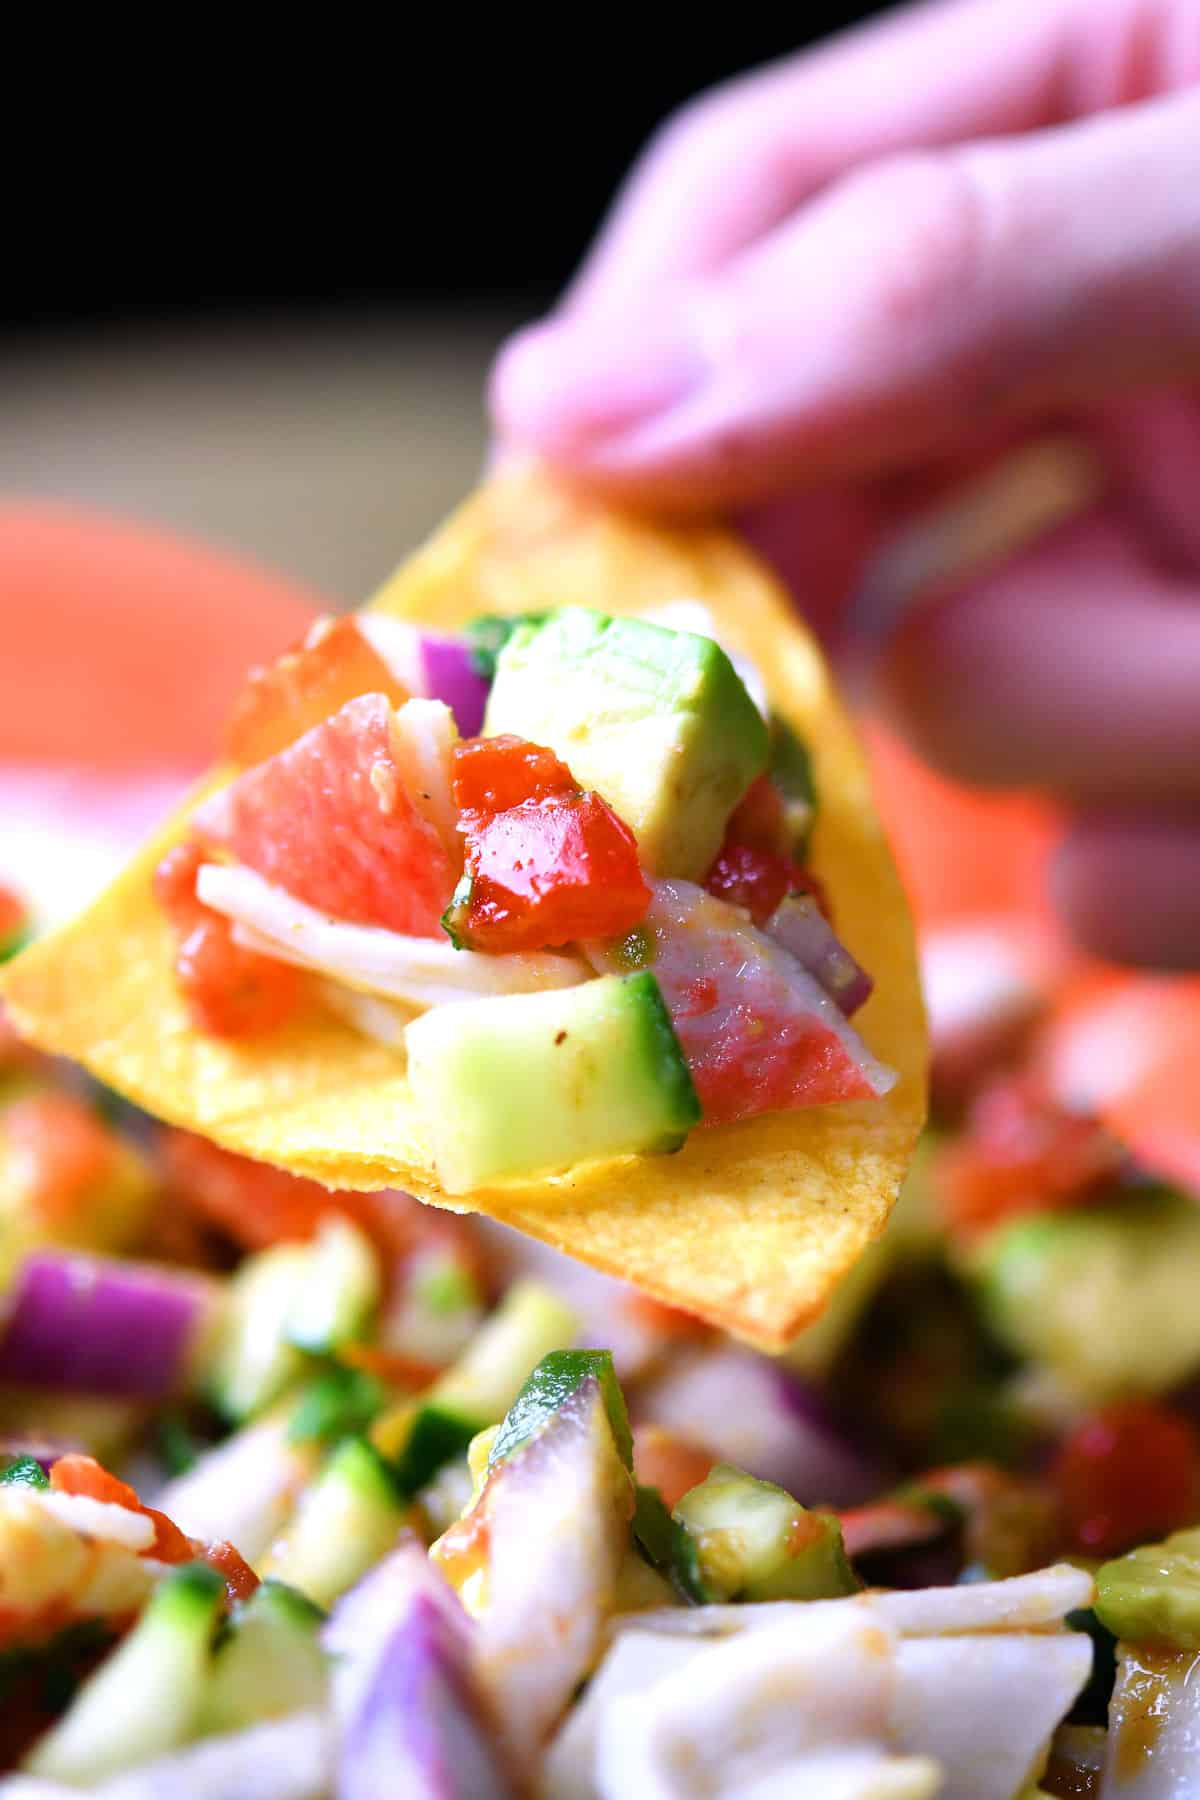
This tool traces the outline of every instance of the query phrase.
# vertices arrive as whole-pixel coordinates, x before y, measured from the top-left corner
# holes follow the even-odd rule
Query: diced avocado
[[[290,1339],[290,1320],[307,1282],[312,1253],[310,1245],[285,1243],[245,1259],[232,1280],[221,1332],[214,1348],[204,1385],[213,1403],[230,1421],[241,1422],[261,1412],[305,1371],[305,1357]]]
[[[1142,1546],[1121,1557],[1103,1564],[1097,1572],[1095,1612],[1102,1623],[1118,1638],[1134,1643],[1161,1643],[1179,1650],[1200,1651],[1200,1527],[1173,1534],[1162,1543]]]
[[[224,1598],[224,1584],[216,1571],[198,1562],[181,1567],[162,1580],[133,1631],[78,1691],[68,1711],[34,1749],[24,1765],[36,1775],[71,1785],[89,1786],[177,1747],[192,1734],[207,1683],[212,1635]]]
[[[264,1572],[297,1589],[321,1606],[328,1607],[394,1545],[406,1513],[393,1476],[375,1448],[364,1438],[349,1438],[336,1449],[302,1497],[295,1515],[271,1553]]]
[[[582,786],[598,792],[636,834],[643,864],[655,874],[701,880],[718,851],[730,813],[755,777],[766,769],[769,755],[767,727],[726,653],[708,637],[580,608],[564,608],[513,632],[499,655],[485,719],[486,734],[513,732],[556,751]]]
[[[1176,1194],[1138,1191],[1110,1205],[1022,1219],[988,1237],[972,1260],[986,1317],[1002,1341],[1017,1353],[1048,1366],[1082,1397],[1094,1401],[1130,1392],[1161,1392],[1180,1382],[1200,1367],[1200,1309],[1194,1301],[1200,1282],[1200,1208]]]
[[[516,1399],[529,1372],[547,1353],[570,1343],[579,1330],[576,1316],[553,1292],[533,1281],[516,1282],[471,1340],[461,1357],[441,1375],[419,1405],[410,1409],[399,1444],[384,1443],[396,1460],[397,1483],[407,1497],[421,1491],[445,1463],[465,1451],[473,1438],[486,1427],[500,1423]]]
[[[717,1464],[705,1481],[680,1498],[673,1515],[680,1529],[678,1577],[689,1598],[702,1601],[838,1598],[858,1590],[859,1584],[846,1556],[839,1522],[833,1515],[808,1511],[782,1489],[727,1465]]]
[[[537,1364],[509,1409],[491,1447],[488,1464],[493,1467],[536,1435],[587,1378],[595,1378],[599,1383],[616,1446],[627,1469],[632,1469],[632,1437],[625,1401],[615,1373],[611,1350],[565,1350],[552,1351]]]
[[[780,715],[772,713],[769,719],[769,773],[783,800],[784,814],[793,856],[801,857],[805,854],[816,814],[817,800],[810,753],[807,747]]]
[[[327,1692],[328,1666],[317,1635],[326,1615],[303,1594],[279,1582],[268,1579],[235,1611],[228,1635],[217,1649],[197,1723],[198,1734],[231,1732],[310,1707],[322,1706]]]
[[[291,1444],[313,1443],[330,1445],[344,1437],[361,1433],[371,1425],[387,1404],[389,1391],[365,1370],[336,1365],[320,1371],[303,1391],[289,1422],[287,1436]]]
[[[467,624],[466,633],[471,649],[471,664],[475,673],[488,680],[494,679],[497,658],[515,631],[523,625],[540,623],[546,615],[537,613],[479,615]]]
[[[34,1456],[25,1455],[14,1457],[8,1461],[0,1475],[0,1485],[16,1485],[27,1486],[37,1489],[48,1489],[50,1484],[47,1476],[40,1462]]]
[[[380,1271],[375,1251],[363,1233],[348,1220],[332,1214],[323,1221],[310,1249],[307,1267],[288,1315],[288,1334],[293,1344],[315,1354],[334,1353],[339,1345],[366,1337],[380,1296]]]
[[[655,977],[647,972],[626,976],[604,976],[571,988],[477,1000],[431,1009],[406,1028],[409,1082],[427,1124],[441,1187],[451,1194],[627,1154],[676,1150],[700,1117],[700,1104]]]

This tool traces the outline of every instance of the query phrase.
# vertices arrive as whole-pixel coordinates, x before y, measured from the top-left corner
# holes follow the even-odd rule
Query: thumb
[[[679,283],[616,315],[570,314],[523,333],[502,352],[493,376],[492,400],[501,433],[580,477],[658,504],[720,507],[760,500],[803,482],[883,471],[1041,410],[1147,381],[1200,378],[1200,94],[1192,92],[1052,131],[883,161],[846,178],[715,273]]]

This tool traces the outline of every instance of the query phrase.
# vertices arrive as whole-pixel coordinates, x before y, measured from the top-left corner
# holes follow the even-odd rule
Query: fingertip
[[[1074,938],[1083,948],[1107,960],[1163,969],[1200,968],[1200,816],[1172,818],[1093,814],[1078,817],[1052,858],[1048,874],[1052,900]]]
[[[703,360],[680,315],[668,308],[653,313],[623,316],[597,315],[555,317],[521,331],[500,350],[490,379],[490,404],[498,427],[509,440],[572,464],[585,464],[590,454],[600,453],[620,437],[672,409],[704,378]]]

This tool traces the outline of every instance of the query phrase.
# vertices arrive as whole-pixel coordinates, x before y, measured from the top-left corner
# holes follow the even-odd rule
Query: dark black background
[[[244,312],[251,307],[544,302],[562,284],[593,231],[620,177],[657,122],[688,96],[740,69],[782,54],[883,7],[847,4],[717,9],[706,26],[697,8],[522,13],[520,19],[452,10],[418,15],[321,11],[281,13],[278,28],[248,32],[246,16],[200,13],[160,39],[135,32],[128,42],[82,43],[64,11],[59,44],[9,61],[5,249],[0,324],[16,332],[102,321]]]

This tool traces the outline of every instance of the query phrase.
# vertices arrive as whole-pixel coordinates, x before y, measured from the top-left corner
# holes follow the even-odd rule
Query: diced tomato
[[[226,729],[225,748],[229,758],[246,767],[266,760],[339,710],[347,701],[368,693],[382,693],[397,707],[411,698],[351,617],[337,618],[326,615],[317,620],[301,642],[270,665],[253,670]]]
[[[933,1187],[950,1228],[965,1233],[985,1229],[1012,1217],[1028,1213],[1060,1210],[1087,1202],[1120,1166],[1123,1151],[1095,1120],[1063,1110],[1032,1075],[1024,1074],[998,1077],[975,1098],[961,1136],[939,1148],[932,1164]]]
[[[159,862],[153,875],[153,889],[156,900],[178,931],[186,932],[208,911],[198,899],[196,893],[196,881],[199,868],[208,859],[202,845],[196,839],[188,838],[172,847]]]
[[[0,883],[0,960],[14,953],[23,940],[29,924],[29,915],[26,907],[17,894]]]
[[[585,939],[617,937],[629,933],[645,915],[651,893],[641,872],[634,835],[598,795],[579,790],[565,765],[551,752],[512,736],[474,740],[456,747],[454,785],[471,884],[468,899],[455,908],[450,921],[456,940],[470,948],[495,952],[534,950]]]
[[[1069,1547],[1086,1556],[1109,1557],[1200,1521],[1200,1435],[1187,1419],[1165,1406],[1147,1399],[1115,1404],[1093,1414],[1074,1429],[1060,1449],[1050,1471]]]
[[[180,943],[175,966],[177,980],[198,1030],[231,1040],[264,1035],[285,1023],[295,1010],[303,990],[304,976],[294,967],[244,948],[235,942],[230,921],[212,912],[197,922]]]
[[[634,1433],[634,1468],[637,1481],[645,1486],[657,1488],[667,1508],[673,1508],[684,1494],[705,1480],[715,1464],[716,1458],[704,1447],[655,1424],[638,1425]]]
[[[694,1314],[660,1301],[635,1289],[624,1298],[623,1308],[630,1316],[662,1336],[683,1341],[707,1340],[712,1334],[712,1327]]]
[[[194,1543],[162,1512],[144,1506],[135,1490],[115,1476],[92,1457],[79,1453],[70,1453],[57,1459],[50,1467],[49,1476],[51,1488],[62,1493],[83,1496],[105,1504],[116,1505],[150,1518],[155,1528],[155,1540],[145,1553],[162,1562],[174,1563],[190,1561],[197,1555]]]
[[[135,1490],[105,1469],[96,1459],[82,1453],[70,1453],[55,1460],[49,1470],[50,1488],[62,1493],[83,1496],[105,1504],[113,1504],[139,1513],[144,1510]]]
[[[23,1204],[50,1227],[66,1226],[99,1186],[114,1172],[120,1148],[107,1126],[83,1100],[65,1092],[46,1091],[21,1097],[6,1107],[3,1121],[5,1138],[19,1161]]]
[[[725,836],[727,842],[740,844],[785,857],[791,847],[788,840],[786,811],[783,796],[768,774],[756,778],[728,820]]]
[[[455,746],[453,761],[453,795],[459,811],[488,814],[499,813],[524,802],[580,792],[568,767],[552,751],[510,734],[467,740]]]
[[[153,880],[156,898],[181,937],[175,964],[176,977],[197,1028],[208,1034],[234,1039],[264,1034],[282,1025],[296,1009],[303,991],[304,980],[300,970],[242,947],[234,941],[232,922],[201,903],[195,894],[196,872],[208,858],[202,845],[191,839],[173,847],[158,864]]]
[[[811,874],[789,858],[744,842],[727,839],[709,871],[704,884],[710,895],[747,910],[756,926],[762,927],[787,895],[793,893],[813,895],[823,913],[829,914],[823,889]]]
[[[222,1149],[204,1138],[178,1129],[163,1133],[160,1151],[170,1197],[175,1206],[195,1213],[248,1250],[258,1250],[282,1241],[302,1241],[313,1237],[322,1219],[338,1212],[354,1221],[370,1238],[387,1262],[402,1258],[432,1241],[451,1244],[484,1292],[488,1291],[487,1270],[479,1241],[470,1221],[431,1210],[397,1189],[363,1193],[329,1189],[318,1183]]]
[[[259,1578],[232,1543],[227,1540],[214,1540],[202,1548],[202,1558],[223,1577],[225,1582],[227,1603],[231,1605],[249,1598],[259,1586]]]
[[[386,1385],[408,1392],[419,1392],[430,1386],[442,1371],[443,1365],[424,1361],[372,1345],[347,1343],[339,1347],[338,1355],[342,1362],[371,1375]]]

